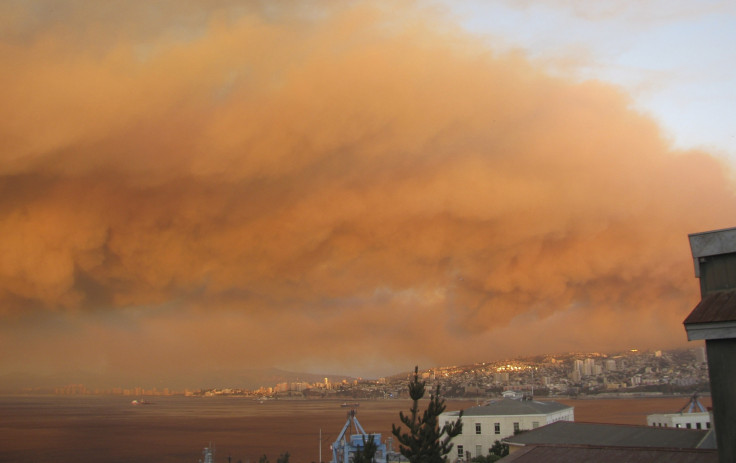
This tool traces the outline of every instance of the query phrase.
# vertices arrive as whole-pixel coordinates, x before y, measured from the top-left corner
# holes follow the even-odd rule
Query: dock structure
[[[376,452],[373,459],[374,463],[386,463],[388,460],[395,461],[399,460],[399,456],[389,457],[395,453],[387,448],[386,444],[382,442],[380,433],[367,433],[360,424],[356,416],[356,411],[353,409],[348,412],[346,422],[334,443],[331,445],[332,455],[331,463],[352,463],[356,452],[364,447],[365,443],[372,437],[376,447]]]
[[[199,463],[214,463],[214,448],[210,442],[210,447],[205,447],[202,453],[203,458],[199,460]]]

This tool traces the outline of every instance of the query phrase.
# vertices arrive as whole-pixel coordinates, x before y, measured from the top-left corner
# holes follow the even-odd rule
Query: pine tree
[[[374,459],[377,449],[377,445],[373,434],[370,434],[367,440],[363,435],[363,446],[357,449],[353,459],[353,463],[373,463]]]
[[[439,416],[445,409],[444,400],[440,398],[440,388],[438,384],[435,394],[430,395],[430,401],[426,410],[420,416],[419,409],[419,400],[425,395],[425,382],[418,379],[418,367],[415,367],[414,378],[409,385],[409,394],[414,403],[408,416],[401,412],[399,417],[402,423],[407,426],[409,432],[403,433],[401,426],[398,427],[392,424],[392,434],[397,437],[400,447],[400,452],[412,463],[443,463],[447,454],[452,450],[453,445],[450,441],[462,431],[462,410],[455,423],[447,423],[440,428],[438,420]]]

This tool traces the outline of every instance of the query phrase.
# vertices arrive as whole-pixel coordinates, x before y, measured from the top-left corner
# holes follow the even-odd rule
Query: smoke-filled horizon
[[[54,10],[40,1],[42,15],[19,2],[2,6],[0,164],[0,373],[44,376],[75,372],[113,377],[184,382],[212,372],[275,366],[294,370],[376,376],[424,365],[454,364],[545,352],[673,347],[687,344],[681,322],[699,298],[686,235],[690,233],[732,226],[736,202],[731,168],[708,152],[675,150],[652,119],[633,110],[631,98],[616,86],[550,74],[519,52],[499,52],[456,26],[438,10],[380,5],[248,7],[229,3],[98,4],[68,2]]]

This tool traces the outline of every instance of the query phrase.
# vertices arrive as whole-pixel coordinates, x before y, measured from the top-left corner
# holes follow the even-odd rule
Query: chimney
[[[736,463],[736,422],[733,418],[736,414],[736,390],[733,386],[736,381],[736,228],[731,228],[689,235],[696,277],[700,279],[701,301],[683,322],[689,340],[704,340],[707,352],[713,410],[713,418],[720,463]]]

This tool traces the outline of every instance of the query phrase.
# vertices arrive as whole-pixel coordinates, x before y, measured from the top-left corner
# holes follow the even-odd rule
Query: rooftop
[[[504,398],[491,401],[485,405],[474,406],[463,411],[463,416],[476,416],[539,415],[552,413],[567,409],[571,409],[574,407],[553,401],[541,401]],[[460,411],[448,412],[448,414],[457,415]]]
[[[731,290],[727,291],[720,291],[708,294],[699,303],[685,320],[683,324],[706,323],[719,322],[736,321],[736,290]]]
[[[736,290],[728,290],[726,291],[718,291],[705,295],[698,304],[683,322],[690,340],[731,338],[736,336]]]
[[[637,448],[605,447],[562,445],[534,445],[519,450],[499,461],[522,463],[530,462],[561,463],[589,462],[593,461],[597,463],[619,463],[623,462],[634,463],[714,463],[718,462],[718,453],[713,450]]]
[[[690,449],[699,448],[705,439],[708,431],[688,429],[612,424],[560,421],[544,426],[503,439],[507,444],[521,446],[543,444],[586,445],[620,447],[669,448],[667,449]]]

